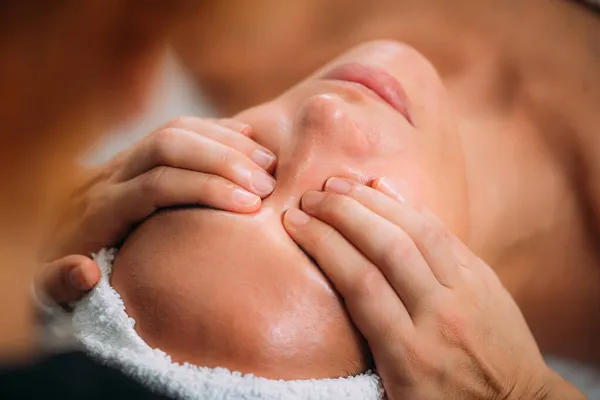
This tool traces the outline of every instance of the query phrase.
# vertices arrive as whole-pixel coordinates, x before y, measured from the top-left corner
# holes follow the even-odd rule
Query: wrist
[[[94,169],[82,169],[78,171],[78,184],[73,187],[71,193],[65,197],[65,201],[61,210],[57,212],[56,217],[52,224],[53,229],[48,232],[48,236],[41,251],[41,261],[50,262],[71,254],[82,254],[86,255],[97,249],[88,250],[86,239],[97,229],[93,226],[87,226],[85,223],[85,218],[93,202],[89,195],[96,183],[102,179],[101,173]],[[81,227],[86,227],[86,231]]]

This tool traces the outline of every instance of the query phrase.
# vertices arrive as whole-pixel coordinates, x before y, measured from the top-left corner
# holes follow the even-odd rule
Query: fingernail
[[[304,225],[310,221],[310,217],[305,213],[301,210],[292,208],[287,211],[284,217],[284,223],[291,226],[298,227]]]
[[[352,189],[352,185],[347,181],[343,179],[335,178],[331,178],[326,181],[325,189],[339,194],[347,194]]]
[[[306,210],[311,210],[317,207],[318,205],[323,199],[325,195],[324,193],[315,191],[314,191],[306,193],[302,198],[301,203],[302,208]]]
[[[275,162],[276,156],[271,153],[265,150],[261,149],[257,149],[252,152],[250,157],[256,164],[260,166],[266,170]]]
[[[375,189],[380,191],[388,196],[393,198],[401,202],[405,202],[405,198],[399,193],[396,190],[389,181],[388,179],[384,178],[378,178],[373,185]]]
[[[251,175],[251,184],[253,188],[257,193],[257,194],[266,195],[270,194],[275,188],[275,180],[271,176],[266,173],[262,171],[258,170],[259,171],[254,171]]]
[[[240,133],[246,136],[250,136],[252,133],[252,129],[249,125],[243,124],[243,125],[240,130]]]
[[[245,190],[238,188],[233,190],[232,195],[235,202],[241,205],[246,206],[251,206],[255,205],[260,201],[260,197]]]
[[[83,290],[89,290],[94,285],[89,282],[89,280],[86,275],[82,266],[77,267],[72,269],[69,273],[69,278],[72,284],[76,289]]]

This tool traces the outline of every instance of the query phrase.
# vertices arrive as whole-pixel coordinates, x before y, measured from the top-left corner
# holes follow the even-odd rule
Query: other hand
[[[326,184],[324,192],[307,192],[302,199],[301,210],[291,209],[285,214],[284,223],[291,237],[313,258],[341,295],[354,322],[367,340],[388,396],[392,399],[522,399],[584,398],[575,389],[548,369],[519,309],[492,269],[476,256],[427,208],[410,206],[384,179],[378,179],[369,187],[347,180],[332,178]]]
[[[62,220],[45,258],[57,260],[46,265],[36,279],[36,287],[53,300],[62,303],[77,300],[98,282],[100,272],[96,264],[87,257],[67,254],[88,254],[107,246],[118,244],[134,226],[161,208],[182,205],[201,205],[241,213],[250,213],[259,209],[262,199],[270,194],[276,182],[270,174],[275,167],[276,159],[273,153],[253,141],[251,128],[247,125],[231,119],[209,120],[191,117],[181,117],[170,122],[99,168],[95,168],[73,196],[67,215]]]
[[[183,205],[201,205],[241,213],[252,213],[260,208],[261,200],[274,190],[275,181],[270,174],[275,165],[276,159],[274,154],[251,139],[252,131],[248,125],[229,119],[215,121],[191,117],[181,117],[170,122],[99,168],[94,169],[72,198],[67,214],[62,220],[57,233],[58,239],[51,244],[51,259],[71,254],[88,254],[103,247],[116,244],[124,238],[134,226],[161,208]]]

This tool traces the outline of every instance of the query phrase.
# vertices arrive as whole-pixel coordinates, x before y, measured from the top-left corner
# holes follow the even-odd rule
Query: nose
[[[344,99],[334,94],[318,94],[310,97],[303,103],[295,120],[294,131],[286,145],[280,149],[276,174],[277,186],[272,195],[265,200],[265,204],[283,209],[293,206],[298,206],[300,198],[306,191],[322,189],[326,180],[332,176],[338,176],[361,180],[368,179],[361,174],[361,166],[367,162],[378,141],[377,134],[361,131],[347,113],[348,107]]]

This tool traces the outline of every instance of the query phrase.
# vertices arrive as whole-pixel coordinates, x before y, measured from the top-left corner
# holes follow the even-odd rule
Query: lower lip
[[[339,66],[326,73],[322,79],[327,79],[343,81],[359,84],[374,92],[379,97],[404,116],[408,122],[414,125],[408,106],[409,102],[408,98],[401,84],[391,75],[386,71],[380,68],[365,65],[357,63],[352,63]]]

